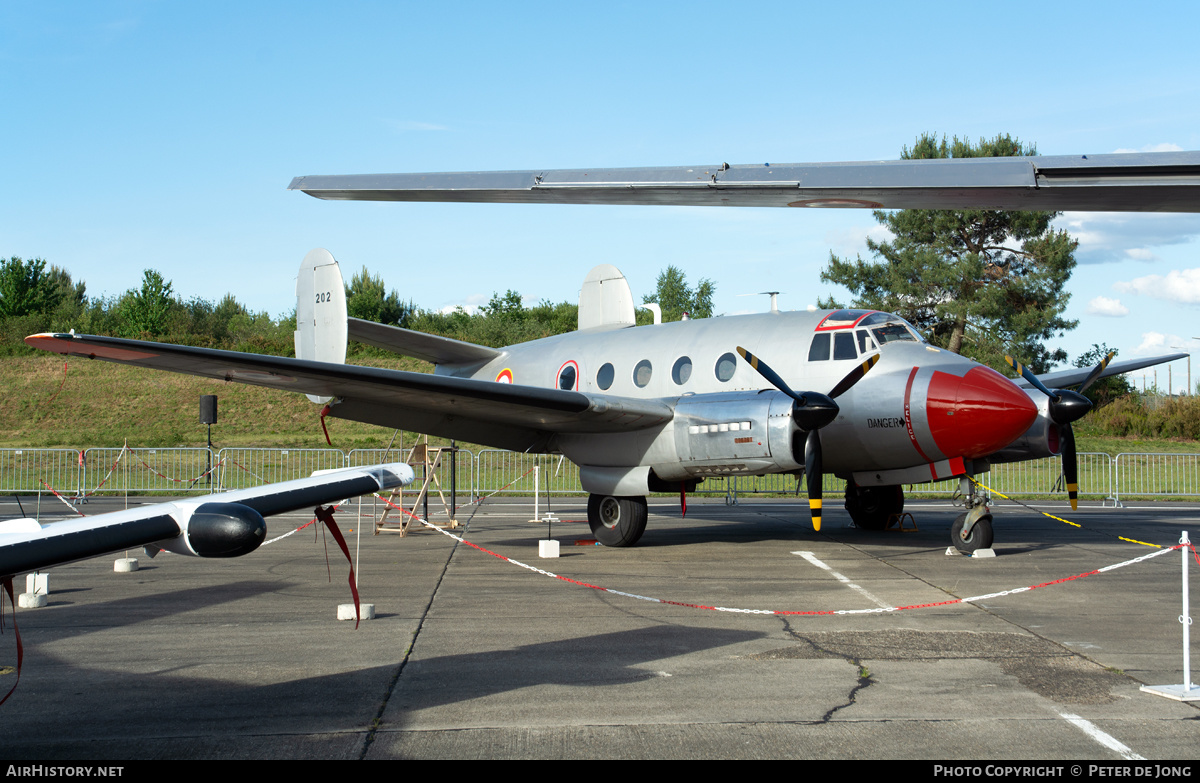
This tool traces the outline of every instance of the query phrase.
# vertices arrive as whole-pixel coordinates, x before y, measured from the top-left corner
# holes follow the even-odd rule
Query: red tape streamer
[[[357,589],[353,564],[347,545],[334,519],[332,507],[324,507],[318,506],[315,510],[316,517],[324,523],[345,555],[350,567],[349,584],[354,599],[356,622],[356,629],[358,628],[360,619],[360,601]]]
[[[326,404],[322,409],[320,413],[320,422],[327,441],[328,445],[332,446],[329,434],[326,426],[325,419],[331,409],[330,405]]]
[[[23,660],[23,646],[16,620],[16,607],[14,598],[13,577],[9,575],[0,582],[8,596],[12,607],[13,624],[17,649],[17,677],[12,688],[0,701],[0,705],[4,704],[15,691],[19,682]],[[0,595],[0,633],[3,629],[3,610],[2,595]]]

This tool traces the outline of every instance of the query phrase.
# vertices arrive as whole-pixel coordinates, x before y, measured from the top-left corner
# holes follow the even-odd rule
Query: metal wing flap
[[[388,426],[401,426],[423,432],[509,448],[524,441],[528,446],[546,433],[635,431],[665,423],[673,417],[672,408],[663,402],[507,384],[463,378],[312,361],[105,337],[64,334],[36,334],[25,339],[30,346],[59,353],[340,399],[331,415]]]
[[[1113,362],[1097,377],[1102,378],[1119,375],[1140,369],[1185,358],[1189,355],[1185,353],[1172,354],[1141,359]],[[1067,388],[1084,382],[1092,370],[1092,367],[1082,367],[1053,372],[1036,376],[1047,388]],[[1022,378],[1018,378],[1013,380],[1019,387],[1032,389],[1034,387]]]
[[[357,200],[661,205],[1045,210],[1200,211],[1200,151],[1104,155],[885,161],[671,167],[310,176],[296,177],[288,187],[322,199]]]

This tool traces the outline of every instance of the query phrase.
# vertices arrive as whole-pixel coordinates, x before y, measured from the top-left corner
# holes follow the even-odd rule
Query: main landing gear
[[[952,544],[963,554],[972,555],[976,550],[991,548],[993,541],[992,516],[987,506],[987,498],[976,493],[974,483],[967,477],[961,477],[960,482],[960,492],[965,501],[967,511],[956,518],[951,527]]]
[[[856,527],[868,530],[884,530],[894,526],[899,515],[904,511],[904,496],[902,487],[898,485],[875,487],[861,487],[848,480],[845,497],[845,507]]]
[[[588,502],[588,521],[593,534],[599,543],[612,547],[625,547],[635,545],[644,532],[647,524],[647,505],[645,497],[621,497],[590,494]]]

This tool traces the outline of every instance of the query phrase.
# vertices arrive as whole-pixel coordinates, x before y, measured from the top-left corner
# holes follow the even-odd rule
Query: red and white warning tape
[[[1053,585],[1060,584],[1115,570],[1157,557],[1180,548],[1182,544],[1160,549],[1145,555],[1090,571],[1039,584],[975,596],[923,604],[862,609],[816,610],[749,609],[706,605],[645,596],[595,585],[538,568],[486,549],[446,530],[422,520],[417,520],[428,527],[472,548],[524,569],[568,583],[632,599],[668,605],[731,613],[769,615],[809,616],[875,614],[971,603],[1017,594]],[[1189,544],[1190,548],[1196,556],[1196,549]],[[1200,554],[1196,560],[1200,565]]]

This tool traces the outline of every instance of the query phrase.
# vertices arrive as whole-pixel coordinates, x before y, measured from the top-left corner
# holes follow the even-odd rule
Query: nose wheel
[[[994,539],[992,524],[993,518],[987,506],[987,498],[976,493],[974,483],[967,477],[961,477],[960,482],[960,490],[968,510],[956,517],[951,527],[951,538],[953,546],[960,552],[966,555],[973,555],[977,550],[991,549]]]
[[[981,512],[974,521],[970,521],[973,512],[964,513],[958,516],[953,523],[951,529],[952,542],[956,549],[966,555],[972,555],[977,550],[991,548],[993,543],[992,514],[986,513],[987,509],[982,506],[978,508]]]

